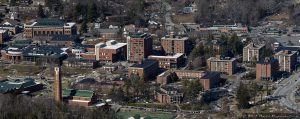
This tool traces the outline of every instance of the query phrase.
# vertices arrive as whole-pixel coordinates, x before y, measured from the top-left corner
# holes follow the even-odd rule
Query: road
[[[279,102],[281,105],[286,107],[291,110],[298,112],[300,112],[300,105],[298,105],[295,101],[295,97],[294,97],[296,89],[297,91],[297,87],[300,83],[300,81],[299,79],[300,73],[298,73],[291,76],[289,76],[291,77],[285,80],[287,81],[283,81],[279,84],[279,87],[274,91],[273,96],[279,96],[282,98],[279,98]]]

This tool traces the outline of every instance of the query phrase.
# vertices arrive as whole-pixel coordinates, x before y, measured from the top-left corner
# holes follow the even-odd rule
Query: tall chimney
[[[55,67],[54,70],[54,74],[55,72],[54,77],[54,81],[55,79],[54,84],[54,93],[55,101],[57,102],[61,102],[62,100],[62,91],[61,76],[61,68],[59,67]]]

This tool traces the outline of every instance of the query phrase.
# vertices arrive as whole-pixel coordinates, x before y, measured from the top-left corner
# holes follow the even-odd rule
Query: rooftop
[[[109,49],[118,49],[127,45],[127,43],[118,43],[118,42],[114,40],[109,40],[111,41],[107,41],[106,43],[99,43],[95,45],[96,48]]]
[[[63,47],[58,46],[46,45],[36,46],[38,45],[31,45],[29,46],[28,46],[22,49],[24,57],[25,56],[52,56],[59,57],[65,54],[64,49],[63,51]]]
[[[12,91],[17,90],[21,88],[26,88],[37,85],[39,83],[36,83],[34,79],[30,78],[27,78],[23,80],[17,79],[11,80],[7,80],[0,82],[0,93],[6,93]]]
[[[29,26],[33,26],[46,27],[71,27],[75,25],[75,23],[67,23],[62,20],[58,19],[44,18],[42,19],[37,19],[36,21],[32,21],[29,23],[25,25]]]
[[[4,33],[8,30],[1,29],[0,28],[0,33]]]
[[[163,37],[162,40],[185,40],[183,41],[190,39],[187,37]]]
[[[155,58],[160,58],[173,59],[178,58],[184,55],[182,54],[184,53],[176,53],[175,55],[163,56],[158,56],[152,55],[148,57],[151,58],[149,57]]]
[[[146,33],[138,32],[140,33],[135,33],[130,35],[130,37],[135,38],[144,38],[149,37],[151,36]]]
[[[221,74],[218,72],[210,71],[212,72],[205,72],[205,75],[201,78],[204,79],[210,79],[210,78]]]
[[[216,56],[218,57],[211,57],[207,60],[213,61],[211,60],[216,61],[232,61],[236,60],[236,58],[226,57],[222,58],[224,57]]]
[[[266,58],[263,60],[261,60],[256,63],[259,64],[270,64],[279,60],[271,58]]]
[[[69,89],[63,89],[62,94],[64,97],[74,96],[81,97],[86,97],[91,98],[94,94],[94,92],[92,91],[87,90],[83,90]]]
[[[282,46],[278,47],[275,51],[275,52],[279,52],[285,50],[294,51],[298,51],[296,52],[300,51],[300,46]]]
[[[79,37],[76,35],[53,35],[51,39],[53,41],[76,41]]]
[[[297,51],[283,50],[282,50],[278,52],[274,55],[280,55],[287,56],[291,56],[297,53]]]
[[[145,60],[141,63],[133,64],[133,65],[129,67],[133,68],[147,68],[157,63],[157,61],[149,60]]]
[[[265,44],[257,44],[251,43],[249,44],[245,47],[243,48],[250,48],[255,49],[259,49],[265,46]]]

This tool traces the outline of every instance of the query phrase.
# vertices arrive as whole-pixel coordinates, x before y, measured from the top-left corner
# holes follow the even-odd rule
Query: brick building
[[[63,99],[69,103],[70,105],[83,106],[90,106],[96,103],[97,99],[97,98],[94,92],[93,91],[83,90],[68,89],[64,89],[62,92]]]
[[[254,62],[261,60],[262,58],[262,54],[265,49],[265,45],[263,44],[257,44],[251,43],[249,44],[243,48],[243,62],[249,62],[256,61]]]
[[[204,71],[200,71],[186,70],[176,70],[175,72],[177,76],[179,79],[188,78],[195,78],[199,79],[205,75],[205,72]]]
[[[150,55],[152,54],[152,36],[145,33],[137,33],[133,35],[131,35],[128,37],[127,38],[127,60],[131,62],[140,62],[146,58]]]
[[[8,30],[1,30],[0,28],[0,44],[4,43],[9,37],[8,32]]]
[[[46,42],[51,45],[56,45],[63,46],[72,47],[77,43],[79,43],[79,37],[76,35],[53,35],[49,41]]]
[[[161,39],[161,43],[164,53],[170,55],[170,54],[172,55],[176,53],[181,53],[185,54],[189,53],[188,41],[188,37],[164,37]]]
[[[103,61],[114,62],[120,60],[125,60],[126,58],[126,43],[119,43],[114,40],[111,40],[104,43],[100,43],[95,45],[95,50],[96,60]]]
[[[156,56],[152,55],[147,58],[150,59],[155,60],[159,62],[159,67],[165,69],[178,68],[183,64],[184,58],[182,53],[177,53],[177,54],[170,56]]]
[[[223,58],[219,55],[215,56],[217,57],[212,57],[207,60],[207,65],[209,70],[211,71],[215,71],[223,73],[230,75],[232,75],[236,72],[237,66],[237,62],[235,58],[231,58],[229,57]]]
[[[156,76],[158,69],[158,62],[156,61],[150,60],[146,60],[139,63],[135,64],[129,67],[128,69],[128,73],[129,79],[132,75],[136,75],[145,80],[149,79],[150,78],[156,77]]]
[[[283,50],[281,51],[280,51],[274,55],[275,59],[277,59],[279,63],[279,71],[290,72],[292,72],[295,67],[294,66],[296,65],[297,61],[297,51],[293,51]]]
[[[220,73],[218,72],[205,72],[205,75],[200,78],[200,82],[202,85],[204,90],[208,90],[212,88],[216,88],[218,85],[220,81]]]
[[[259,80],[271,80],[276,79],[278,75],[277,75],[279,67],[278,61],[277,59],[273,59],[267,58],[264,60],[259,60],[261,61],[257,62],[256,67],[256,79]]]
[[[38,20],[30,22],[30,23],[24,25],[25,30],[24,32],[24,36],[27,38],[44,37],[46,37],[54,35],[76,35],[77,33],[77,29],[76,24],[71,22],[69,23],[62,21],[58,19],[38,19]]]
[[[181,103],[183,98],[183,93],[178,89],[174,87],[170,86],[163,86],[159,88],[160,89],[155,90],[155,99],[158,100],[159,103],[169,104],[172,103]]]
[[[183,70],[177,70],[175,71],[169,70],[157,76],[156,81],[157,84],[165,85],[173,82],[171,81],[175,79],[174,78],[182,80],[188,79],[192,79],[197,80],[200,82],[204,89],[205,90],[209,90],[209,89],[217,87],[219,82],[220,82],[220,73],[218,72],[207,72],[201,71]]]
[[[171,83],[173,82],[171,82],[172,78],[178,78],[175,72],[174,72],[170,70],[169,70],[167,71],[166,71],[160,74],[156,77],[156,83],[158,84],[165,85]]]

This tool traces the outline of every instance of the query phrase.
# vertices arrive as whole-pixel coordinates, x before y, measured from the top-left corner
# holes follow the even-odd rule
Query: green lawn
[[[152,119],[175,119],[176,115],[174,114],[167,114],[155,113],[141,112],[133,111],[135,112],[131,111],[133,112],[119,112],[118,114],[125,119],[129,119],[127,118],[132,117],[136,115],[137,114],[138,114],[142,117],[150,117]]]

